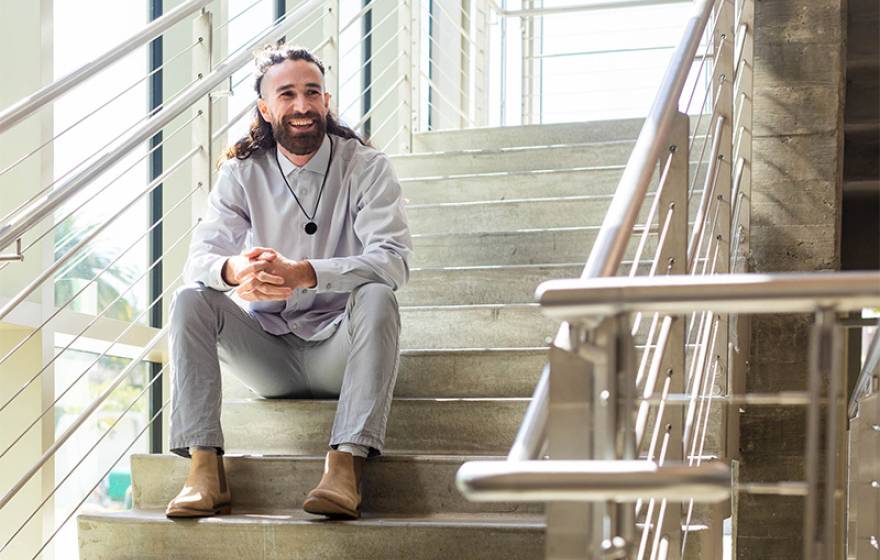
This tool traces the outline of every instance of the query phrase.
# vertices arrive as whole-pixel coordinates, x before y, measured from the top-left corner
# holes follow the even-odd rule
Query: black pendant
[[[313,222],[311,221],[306,224],[304,228],[306,233],[309,235],[313,235],[317,230],[317,225]]]

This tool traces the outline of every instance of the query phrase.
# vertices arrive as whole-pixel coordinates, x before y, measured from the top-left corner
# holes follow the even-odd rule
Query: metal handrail
[[[594,243],[581,278],[596,278],[614,275],[621,262],[638,214],[650,185],[655,163],[664,148],[675,112],[689,72],[701,41],[715,0],[700,0],[694,3],[693,13],[687,24],[681,41],[672,56],[662,79],[660,88],[639,135]],[[526,433],[544,433],[544,427],[530,424],[542,420],[547,418],[536,415],[524,419],[517,434],[517,439],[524,438]],[[564,327],[560,327],[555,338],[565,337]],[[532,398],[548,399],[548,393],[536,394]]]
[[[0,132],[4,131],[22,120],[48,103],[61,96],[89,78],[100,72],[113,63],[121,59],[134,50],[146,44],[192,14],[208,5],[211,0],[188,0],[150,23],[140,31],[95,59],[17,102],[0,114]],[[1,248],[9,243],[0,243]]]
[[[711,463],[695,467],[670,463],[660,466],[651,461],[637,460],[547,460],[543,461],[472,461],[464,464],[459,471],[456,482],[459,490],[473,498],[485,501],[600,501],[633,502],[645,496],[660,498],[680,499],[681,495],[693,495],[698,502],[719,502],[729,497],[731,484],[730,467],[720,463]]]
[[[0,225],[0,248],[8,246],[70,198],[85,188],[93,180],[133,149],[149,139],[174,119],[219,85],[231,75],[250,61],[252,57],[251,51],[269,41],[274,41],[282,37],[299,22],[300,18],[293,16],[307,12],[320,4],[320,0],[306,0],[287,17],[253,39],[247,45],[225,59],[210,73],[188,89],[175,100],[127,135],[118,146],[72,177],[61,184],[42,200],[26,208],[12,222]]]
[[[747,273],[698,276],[678,275],[659,277],[622,277],[550,280],[543,283],[537,289],[536,296],[545,315],[564,321],[577,320],[586,316],[607,316],[639,310],[666,313],[688,313],[695,310],[710,310],[717,313],[755,314],[812,312],[819,308],[842,312],[880,306],[880,272],[819,272],[815,273],[785,273],[767,274]]]

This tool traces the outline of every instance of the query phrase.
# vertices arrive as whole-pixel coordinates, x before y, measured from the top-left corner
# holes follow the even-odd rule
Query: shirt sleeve
[[[362,284],[373,282],[383,283],[396,290],[404,286],[409,278],[409,270],[412,251],[412,242],[405,213],[402,190],[388,156],[380,153],[366,163],[362,174],[353,177],[357,191],[357,210],[353,225],[355,233],[364,248],[362,255],[321,259],[308,259],[316,273],[317,285],[309,290],[317,292],[350,292]]]
[[[247,234],[251,226],[250,217],[243,189],[231,172],[229,165],[222,165],[219,171],[215,186],[209,195],[207,209],[204,217],[195,229],[191,239],[189,253],[184,272],[185,282],[202,282],[205,286],[222,291],[227,291],[235,287],[226,283],[222,277],[222,269],[228,257],[240,254]]]

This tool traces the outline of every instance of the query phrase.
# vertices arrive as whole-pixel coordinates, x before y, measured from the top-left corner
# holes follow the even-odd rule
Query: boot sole
[[[227,504],[211,510],[201,510],[179,507],[166,511],[166,517],[171,518],[187,518],[208,517],[218,515],[227,515],[231,514],[231,505]]]
[[[303,503],[303,510],[309,513],[328,516],[334,518],[358,519],[360,516],[360,512],[356,510],[352,510],[323,497],[310,497]]]

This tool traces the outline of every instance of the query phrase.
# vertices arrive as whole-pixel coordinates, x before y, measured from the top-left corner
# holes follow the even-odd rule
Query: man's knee
[[[379,283],[368,283],[360,286],[354,290],[351,296],[353,299],[352,304],[356,310],[362,310],[366,312],[366,316],[375,321],[383,322],[388,321],[395,323],[399,323],[399,308],[396,296],[391,287],[385,284]]]
[[[211,299],[217,296],[223,297],[220,292],[196,283],[182,286],[175,291],[169,310],[171,316],[184,321],[190,317],[198,317],[203,315],[206,309],[210,308]]]

